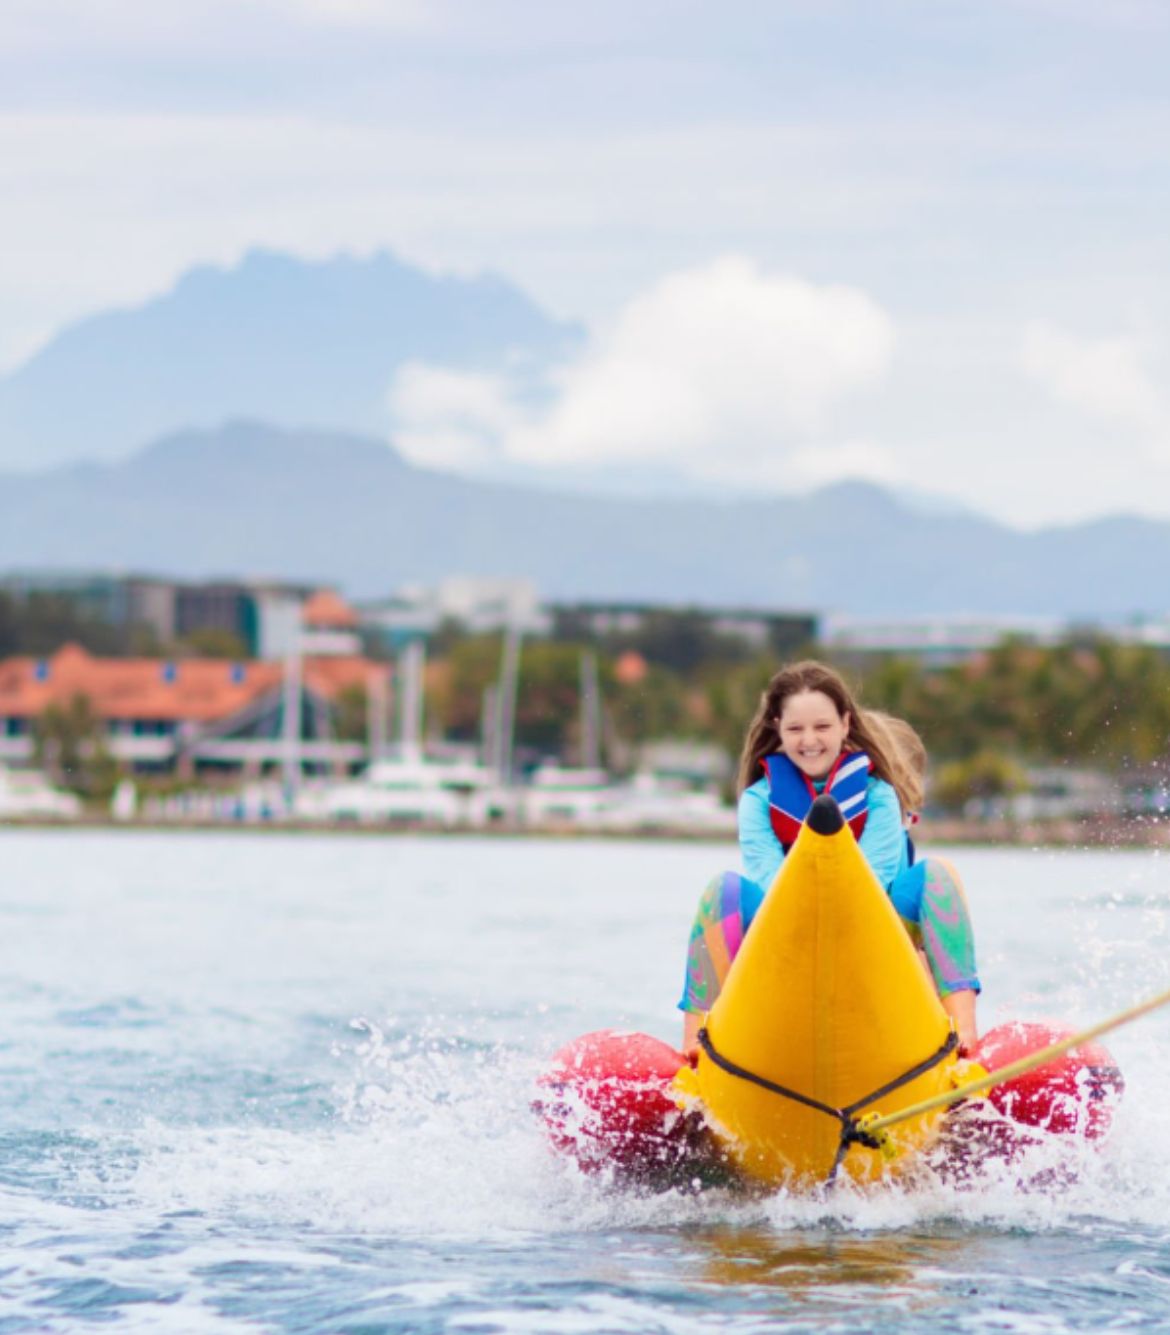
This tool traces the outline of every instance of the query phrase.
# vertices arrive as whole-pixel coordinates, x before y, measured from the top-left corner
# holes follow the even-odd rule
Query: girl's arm
[[[766,780],[761,780],[746,789],[740,797],[738,807],[738,827],[742,861],[746,877],[765,890],[770,886],[783,860],[783,850],[771,826]]]
[[[905,853],[905,833],[901,809],[895,790],[884,780],[870,779],[868,791],[868,817],[858,845],[881,884],[887,889],[901,869]]]

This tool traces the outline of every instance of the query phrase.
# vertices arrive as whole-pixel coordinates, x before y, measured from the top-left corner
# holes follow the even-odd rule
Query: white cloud
[[[818,487],[833,482],[849,479],[863,479],[874,482],[892,484],[899,480],[900,470],[892,454],[888,449],[870,441],[848,441],[840,444],[808,449],[797,450],[787,462],[788,472],[803,485]]]
[[[749,478],[755,474],[785,475],[788,460],[790,482],[824,479],[860,465],[868,475],[890,472],[890,460],[872,447],[843,446],[832,440],[832,412],[840,401],[883,380],[892,356],[895,335],[890,318],[868,295],[848,287],[815,285],[793,277],[768,274],[743,257],[725,257],[703,267],[670,275],[630,302],[580,359],[554,374],[552,402],[540,410],[525,409],[504,380],[413,365],[398,374],[388,396],[396,440],[410,457],[430,463],[485,462],[492,457],[545,466],[665,463],[694,477]]]
[[[497,442],[523,426],[523,417],[510,397],[508,384],[499,376],[450,370],[411,361],[398,370],[391,393],[391,408],[395,422],[394,443],[406,457],[429,466],[456,470],[474,470],[491,463],[499,454]]]
[[[1021,352],[1024,371],[1053,397],[1057,402],[1099,419],[1125,424],[1146,431],[1163,431],[1167,422],[1166,404],[1145,369],[1146,351],[1132,338],[1086,339],[1050,323],[1035,320],[1024,331]]]

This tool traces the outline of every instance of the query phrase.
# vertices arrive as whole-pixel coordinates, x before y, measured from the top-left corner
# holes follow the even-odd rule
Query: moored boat
[[[0,820],[17,819],[49,819],[70,820],[79,817],[82,811],[82,803],[76,794],[54,787],[42,772],[29,769],[12,769],[0,764]]]

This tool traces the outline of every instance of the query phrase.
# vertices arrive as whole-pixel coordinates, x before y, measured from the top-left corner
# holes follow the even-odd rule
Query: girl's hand
[[[978,1033],[976,1021],[976,992],[969,990],[963,990],[941,997],[942,1004],[953,1024],[958,1036],[958,1054],[962,1057],[972,1057],[978,1046]]]
[[[683,1037],[681,1047],[681,1052],[692,1067],[696,1065],[699,1053],[698,1034],[705,1019],[705,1015],[688,1012],[684,1014]]]

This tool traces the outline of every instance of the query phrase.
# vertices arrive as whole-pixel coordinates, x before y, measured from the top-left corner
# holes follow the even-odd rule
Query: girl
[[[925,957],[943,1005],[956,1027],[962,1052],[971,1053],[977,1042],[975,1000],[980,987],[975,965],[973,935],[962,886],[952,868],[935,858],[916,862],[904,822],[922,804],[922,765],[926,756],[916,733],[901,721],[859,710],[841,676],[823,664],[809,660],[784,668],[770,681],[746,735],[739,771],[739,837],[746,878],[729,872],[711,882],[702,896],[690,938],[686,981],[680,1007],[684,1012],[684,1052],[693,1054],[703,1015],[712,1006],[740,943],[799,829],[813,796],[829,788],[857,835],[860,848]]]

